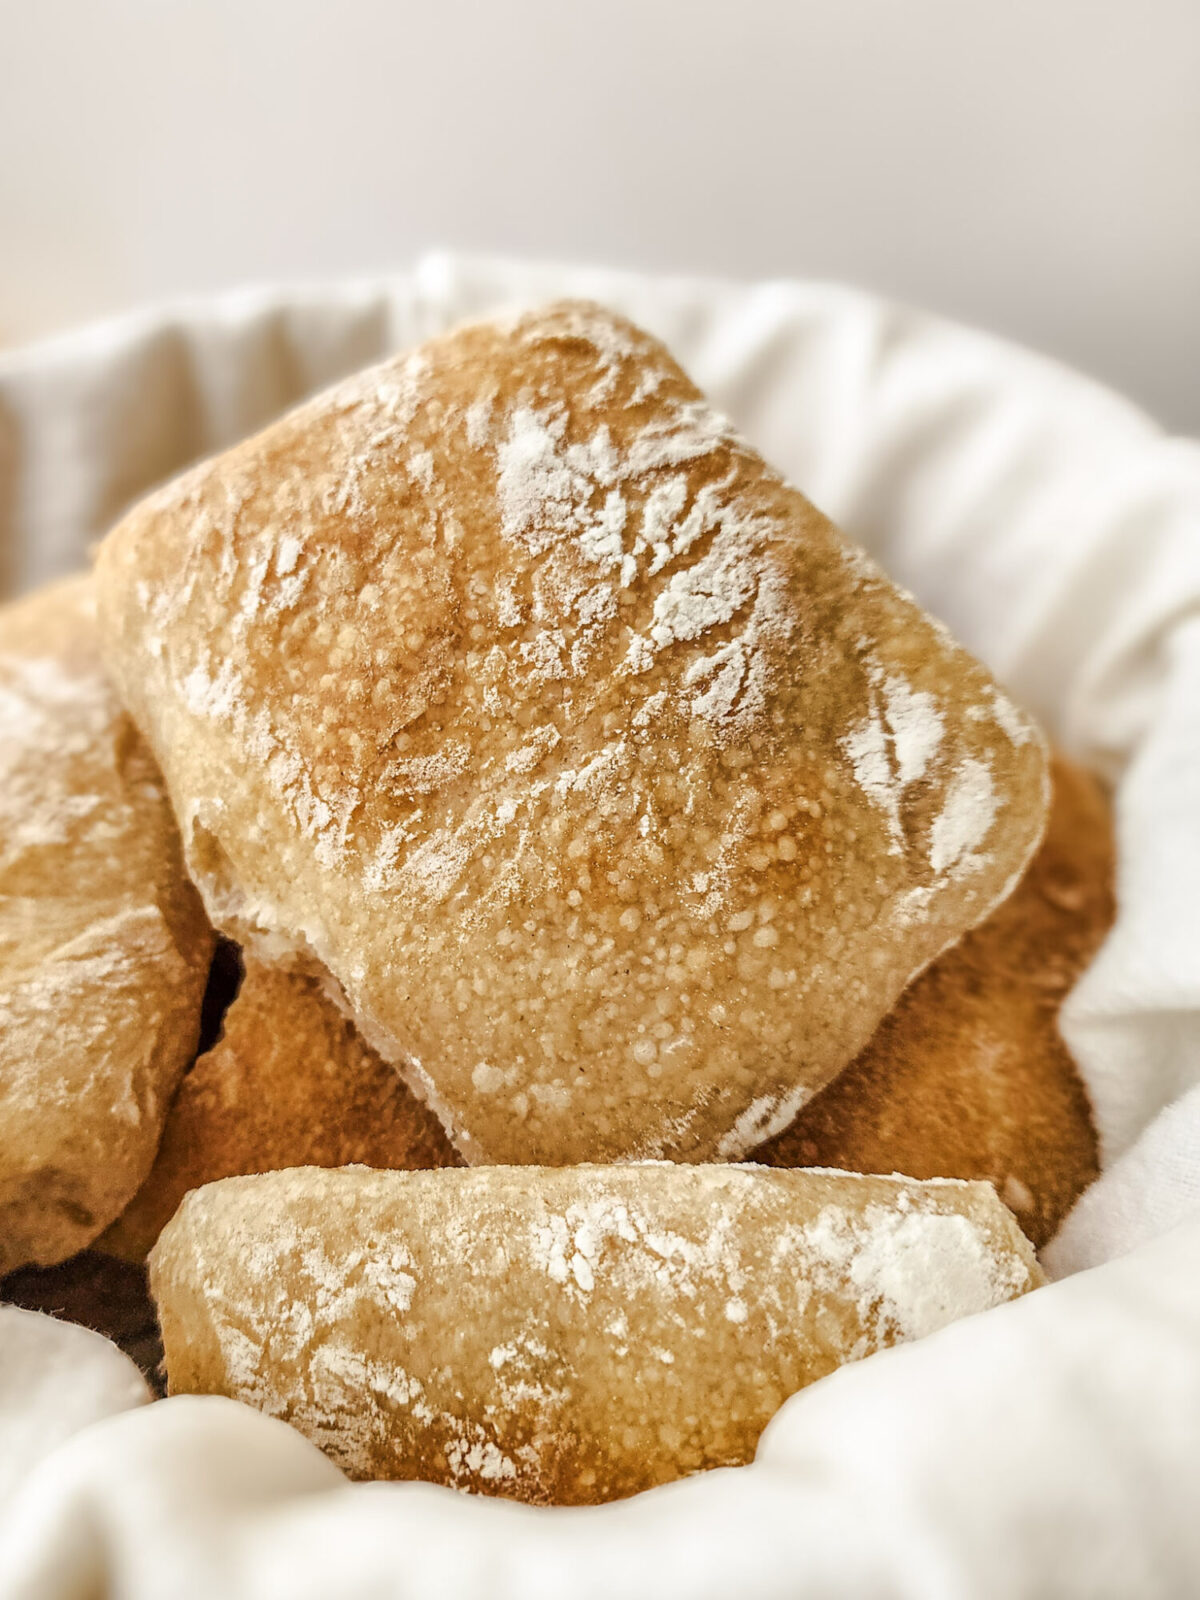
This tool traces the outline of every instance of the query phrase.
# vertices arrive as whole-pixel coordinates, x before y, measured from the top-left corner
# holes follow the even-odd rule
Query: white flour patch
[[[878,668],[868,669],[874,691],[869,716],[842,739],[842,748],[851,762],[858,786],[886,816],[895,853],[905,842],[901,811],[906,791],[926,776],[943,743],[945,721],[931,693],[915,690],[899,676],[884,677]]]
[[[977,759],[967,758],[955,775],[946,794],[941,812],[934,822],[930,837],[929,860],[934,873],[940,874],[955,866],[977,850],[991,829],[999,808],[999,800],[989,767]]]
[[[975,1222],[960,1214],[871,1206],[858,1217],[828,1206],[801,1234],[817,1269],[848,1283],[858,1292],[860,1317],[866,1327],[877,1318],[885,1332],[904,1339],[923,1338],[960,1317],[1001,1303],[1018,1288],[1023,1271],[1015,1259],[1004,1263]]]
[[[1023,746],[1037,736],[1037,730],[1032,720],[1015,705],[1013,701],[997,687],[993,687],[990,692],[992,713],[996,721],[1010,740],[1017,746]]]
[[[884,813],[894,834],[899,831],[899,801],[895,786],[884,723],[877,710],[872,709],[870,716],[843,738],[842,745],[853,766],[856,781],[861,789]]]
[[[447,739],[437,751],[418,757],[396,758],[389,763],[383,775],[384,782],[399,792],[426,795],[442,790],[465,772],[470,760],[470,748],[464,743]]]
[[[607,500],[598,514],[588,510],[596,490],[616,485],[617,458],[608,429],[601,425],[590,441],[563,446],[567,420],[564,412],[518,407],[510,418],[508,433],[498,448],[498,490],[503,534],[536,556],[571,537],[593,541],[584,551],[601,567],[620,567],[619,531],[624,522],[623,505]],[[619,541],[615,552],[612,545],[614,531]]]
[[[924,776],[943,739],[944,721],[931,694],[924,691],[915,691],[902,679],[893,677],[886,680],[883,689],[885,712],[893,743],[897,780],[902,790]]]
[[[717,1147],[717,1155],[724,1160],[734,1160],[780,1133],[791,1124],[814,1092],[806,1086],[800,1085],[783,1094],[762,1096],[755,1100],[740,1115],[732,1128],[721,1139]]]

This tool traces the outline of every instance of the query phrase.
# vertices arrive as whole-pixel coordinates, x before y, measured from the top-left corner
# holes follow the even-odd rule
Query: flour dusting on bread
[[[844,1362],[1013,1298],[1041,1282],[1031,1250],[988,1186],[730,1166],[652,1165],[399,1173],[304,1169],[211,1185],[190,1194],[155,1248],[151,1274],[163,1322],[172,1392],[224,1393],[292,1422],[354,1477],[416,1477],[547,1504],[602,1502],[696,1470],[750,1460],[762,1428],[786,1397]]]
[[[336,388],[139,508],[106,542],[98,569],[112,666],[163,764],[196,875],[214,917],[257,948],[292,946],[329,969],[365,1035],[437,1109],[470,1161],[743,1155],[772,1108],[797,1106],[855,1054],[913,974],[989,910],[1036,844],[1044,811],[1044,749],[999,701],[990,677],[767,465],[649,336],[599,308],[569,303],[464,327]],[[483,1095],[472,1074],[487,1059],[503,1087]]]
[[[171,1095],[194,1049],[213,938],[197,895],[184,874],[178,835],[157,768],[103,671],[96,634],[91,583],[78,577],[0,610],[0,1077],[0,1274],[27,1264],[54,1265],[87,1246],[126,1205],[151,1163]]]

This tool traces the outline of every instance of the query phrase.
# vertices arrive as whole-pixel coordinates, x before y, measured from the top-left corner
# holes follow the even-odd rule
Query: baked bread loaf
[[[184,874],[177,831],[153,760],[100,667],[90,582],[80,577],[0,611],[0,1100],[0,1275],[25,1264],[54,1264],[86,1246],[127,1204],[151,1166],[168,1104],[195,1046],[213,938],[199,898]]]
[[[833,1166],[866,1172],[901,1172],[917,1178],[944,1176],[990,1180],[1039,1249],[1053,1236],[1078,1197],[1098,1174],[1097,1142],[1085,1088],[1057,1028],[1060,1005],[1096,952],[1114,919],[1114,840],[1110,806],[1097,780],[1060,756],[1052,764],[1054,794],[1046,838],[1021,884],[988,921],[945,954],[907,990],[858,1059],[801,1112],[795,1123],[754,1155],[776,1166]]]
[[[659,343],[600,307],[569,303],[463,328],[341,385],[142,503],[104,542],[97,567],[109,664],[165,771],[192,872],[215,922],[265,960],[312,958],[326,969],[364,1035],[432,1107],[469,1162],[561,1163],[655,1157],[736,1159],[790,1122],[803,1101],[858,1054],[911,978],[1007,895],[1041,837],[1047,797],[1043,740],[976,663],[715,414]]]
[[[419,1478],[532,1502],[582,1504],[610,1500],[704,1468],[747,1462],[767,1421],[787,1396],[842,1364],[1016,1296],[1042,1282],[1031,1248],[990,1187],[757,1167],[654,1164],[556,1169],[524,1167],[401,1173],[307,1168],[219,1182],[189,1193],[151,1255],[151,1283],[163,1330],[169,1391],[229,1395],[292,1423],[354,1478]]]
[[[311,977],[248,959],[240,989],[226,1013],[222,1035],[183,1079],[167,1118],[155,1165],[129,1207],[102,1237],[99,1247],[131,1261],[143,1259],[188,1190],[220,1178],[306,1165],[333,1167],[354,1163],[397,1169],[458,1165],[459,1159],[436,1119],[406,1088],[395,1072],[378,1058]]]

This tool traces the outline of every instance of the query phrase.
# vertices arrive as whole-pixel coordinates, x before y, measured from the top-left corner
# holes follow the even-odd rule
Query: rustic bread
[[[80,577],[0,610],[0,1046],[0,1275],[26,1264],[55,1264],[89,1244],[124,1208],[150,1169],[170,1099],[195,1047],[213,937],[199,899],[183,871],[178,834],[152,757],[116,697],[100,665],[90,581]]]
[[[804,1101],[859,1053],[909,980],[1007,895],[1041,837],[1047,797],[1043,740],[973,659],[756,454],[648,335],[596,306],[569,303],[463,328],[343,384],[145,501],[104,542],[97,569],[109,663],[165,771],[193,874],[217,923],[264,960],[320,962],[365,1036],[435,1110],[467,1160],[563,1163],[591,1159],[739,1157],[789,1122]]]
[[[707,1467],[745,1463],[767,1421],[789,1395],[844,1363],[1019,1295],[1042,1281],[1031,1248],[990,1187],[739,1166],[654,1164],[549,1169],[529,1167],[415,1172],[304,1169],[223,1181],[189,1193],[150,1257],[171,1392],[227,1394],[292,1423],[355,1478],[420,1478],[533,1502],[583,1504],[613,1499]]]

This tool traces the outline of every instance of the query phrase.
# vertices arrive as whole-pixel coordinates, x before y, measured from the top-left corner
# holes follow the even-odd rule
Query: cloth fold
[[[109,1340],[76,1324],[9,1305],[0,1305],[0,1508],[15,1493],[33,1467],[63,1441],[95,1421],[147,1403],[152,1398],[139,1370]]]

